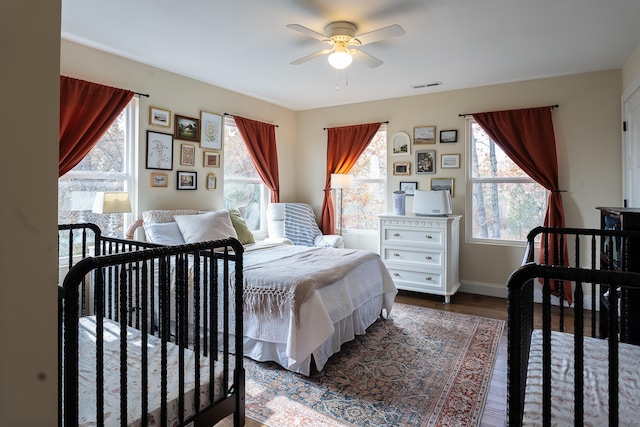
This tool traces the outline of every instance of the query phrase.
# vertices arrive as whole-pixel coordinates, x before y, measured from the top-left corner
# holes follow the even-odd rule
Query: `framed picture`
[[[410,155],[410,148],[411,142],[410,138],[408,134],[404,132],[397,132],[392,138],[392,156],[406,155]]]
[[[414,144],[435,144],[436,140],[436,126],[421,126],[414,128]]]
[[[455,196],[454,195],[454,178],[431,178],[430,184],[430,188],[432,191],[447,190],[450,192],[451,197]]]
[[[202,148],[215,149],[221,150],[222,146],[221,132],[222,124],[222,118],[221,116],[206,112],[201,112],[201,129],[200,144]]]
[[[173,170],[173,136],[170,134],[151,131],[147,130],[147,144],[146,169]]]
[[[206,186],[208,190],[212,190],[216,189],[217,179],[215,174],[213,173],[209,173],[207,176]]]
[[[436,150],[423,150],[421,151],[416,151],[416,174],[431,174],[435,173],[436,167]]]
[[[171,126],[171,111],[151,106],[149,113],[149,124],[152,125],[170,128]]]
[[[189,166],[195,166],[195,146],[187,144],[181,144],[181,148],[180,165]]]
[[[417,188],[418,183],[416,182],[402,182],[401,180],[399,188],[400,191],[404,191],[407,196],[413,196],[415,195],[415,191]]]
[[[440,143],[452,143],[457,142],[457,130],[442,130],[444,131],[440,131]]]
[[[394,162],[393,165],[393,175],[410,175],[410,162]]]
[[[442,155],[441,156],[441,168],[445,169],[448,168],[460,168],[460,154],[444,154]]]
[[[200,141],[200,120],[196,118],[192,118],[176,114],[174,116],[175,119],[174,136],[177,139],[198,142]]]
[[[219,168],[220,166],[220,154],[216,152],[204,152],[204,167],[208,167]]]
[[[168,174],[166,173],[151,173],[150,176],[150,186],[153,187],[168,187]]]
[[[197,172],[189,171],[177,171],[177,190],[197,190]]]

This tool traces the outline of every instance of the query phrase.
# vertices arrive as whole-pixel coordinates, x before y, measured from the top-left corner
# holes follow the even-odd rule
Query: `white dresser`
[[[380,254],[398,289],[408,290],[439,295],[443,295],[446,303],[450,303],[450,297],[459,289],[459,241],[460,215],[452,215],[441,217],[429,217],[410,215],[402,216],[387,214],[378,215],[379,219],[380,241]]]

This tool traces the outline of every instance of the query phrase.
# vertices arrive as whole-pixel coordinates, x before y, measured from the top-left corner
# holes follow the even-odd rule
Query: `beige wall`
[[[217,114],[229,113],[268,123],[277,124],[276,133],[278,149],[281,197],[293,199],[297,190],[295,177],[297,172],[295,157],[296,117],[295,112],[233,92],[123,58],[63,40],[61,44],[61,55],[60,74],[111,86],[129,89],[141,93],[150,94],[149,98],[139,97],[140,108],[137,180],[135,186],[138,193],[138,206],[134,210],[134,215],[144,210],[151,209],[193,208],[200,209],[218,209],[223,207],[223,191],[222,168],[203,168],[203,149],[196,143],[174,140],[174,171],[156,171],[145,169],[146,130],[173,133],[173,121],[170,129],[149,125],[149,107],[154,106],[169,110],[176,114],[199,118],[201,110]],[[196,191],[176,191],[176,170],[197,171],[198,183]],[[182,143],[196,145],[196,167],[179,166],[179,150]],[[149,188],[150,172],[169,172],[169,188]],[[207,190],[205,184],[206,174],[214,172],[218,178],[217,190]]]
[[[455,181],[454,213],[465,215],[465,168],[467,161],[465,150],[465,120],[457,115],[465,113],[560,104],[553,112],[560,173],[560,187],[567,191],[563,196],[567,226],[580,227],[599,227],[598,215],[594,207],[602,205],[619,205],[621,201],[620,95],[621,91],[621,71],[617,70],[447,92],[298,112],[298,163],[306,165],[304,174],[299,177],[298,198],[311,203],[318,213],[322,202],[322,191],[325,173],[326,133],[322,128],[336,126],[389,120],[388,135],[403,131],[412,135],[414,125],[435,125],[437,130],[458,129],[459,141],[453,144],[438,144],[421,148],[436,149],[439,162],[441,154],[461,154],[463,168],[443,170],[436,168],[436,177],[453,177]],[[482,293],[505,295],[504,284],[509,275],[521,262],[523,248],[469,243],[465,241],[465,223],[461,229],[461,259],[460,275],[464,289]],[[419,189],[428,189],[430,176],[412,174],[408,177],[393,176],[389,167],[387,205],[391,207],[391,191],[398,189],[399,180],[419,181]],[[410,160],[415,165],[412,146],[412,156],[388,157],[388,163]],[[366,243],[376,250],[377,239],[369,239]],[[344,235],[349,246],[351,236]],[[411,208],[409,197],[407,208]]]
[[[2,195],[1,222],[3,226],[0,255],[0,335],[1,339],[0,362],[0,426],[57,426],[57,303],[56,274],[57,172],[59,120],[59,45],[61,0],[46,1],[30,0],[3,0],[0,4],[0,50],[2,60],[0,86],[0,123],[3,153],[0,157],[0,191]]]

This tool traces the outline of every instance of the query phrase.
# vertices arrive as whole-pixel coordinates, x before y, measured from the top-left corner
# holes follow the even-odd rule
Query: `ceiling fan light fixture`
[[[336,42],[334,51],[328,57],[328,61],[331,66],[339,70],[344,69],[349,66],[352,62],[353,58],[347,47],[346,43],[342,42]]]

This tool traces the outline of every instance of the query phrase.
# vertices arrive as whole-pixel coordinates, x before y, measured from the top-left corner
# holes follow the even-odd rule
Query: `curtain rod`
[[[462,113],[464,114],[459,114],[459,117],[463,117],[470,116],[474,114],[479,114],[477,113]],[[555,108],[557,108],[560,106],[557,104],[553,105],[551,105],[547,107],[553,109]]]
[[[225,112],[226,113],[223,113],[224,116],[228,116],[233,117],[235,116],[231,114]],[[276,127],[280,127],[276,124],[274,126]]]
[[[387,121],[380,122],[380,123],[389,124],[389,123],[388,119]],[[330,128],[326,127],[324,128],[322,129],[325,130],[329,129]]]
[[[139,97],[144,97],[149,98],[150,96],[149,94],[139,93],[140,92],[135,92],[135,95]]]

